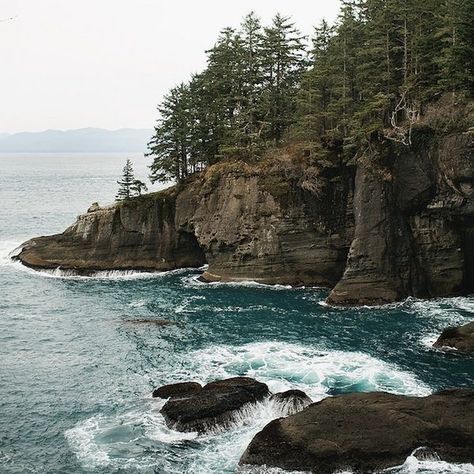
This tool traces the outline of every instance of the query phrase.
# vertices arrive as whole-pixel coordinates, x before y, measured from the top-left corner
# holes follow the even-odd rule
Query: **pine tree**
[[[334,126],[334,117],[331,116],[328,109],[333,93],[332,88],[333,84],[332,77],[333,72],[331,68],[329,53],[329,45],[334,32],[333,28],[329,26],[327,22],[323,20],[319,27],[315,28],[314,35],[312,39],[313,47],[311,53],[311,68],[303,76],[300,88],[297,97],[298,122],[296,135],[305,141],[314,141],[323,136]]]
[[[240,72],[239,76],[238,100],[236,105],[235,124],[233,131],[233,140],[237,150],[246,158],[252,160],[259,156],[263,146],[261,134],[265,118],[262,114],[261,108],[262,68],[262,28],[260,20],[252,11],[243,20],[239,34],[239,41],[237,50]]]
[[[214,46],[207,52],[207,67],[188,81],[173,88],[158,107],[160,116],[155,129],[155,134],[149,145],[149,155],[153,157],[150,176],[151,181],[179,181],[213,163],[234,157],[250,161],[259,160],[268,148],[290,139],[298,139],[311,157],[327,156],[327,149],[341,146],[345,156],[351,156],[360,143],[367,144],[375,132],[410,147],[412,129],[426,104],[448,92],[454,97],[474,93],[474,24],[471,20],[474,0],[341,0],[341,12],[335,25],[331,26],[324,22],[316,29],[309,62],[304,39],[289,18],[277,14],[266,28],[254,13],[247,14],[238,30],[227,28],[221,31]],[[140,193],[144,188],[139,186],[133,193]]]
[[[130,199],[134,194],[133,187],[135,179],[134,176],[132,164],[130,160],[131,159],[127,159],[125,165],[123,169],[122,178],[121,180],[117,181],[119,188],[116,197],[116,201],[126,200]]]
[[[149,191],[145,183],[140,180],[136,179],[132,182],[131,188],[130,188],[134,196],[141,196],[143,192]]]
[[[280,142],[285,131],[294,122],[296,107],[296,96],[302,75],[306,67],[304,38],[287,17],[277,14],[273,19],[271,27],[266,28],[262,41],[263,96],[264,114],[267,124],[265,137],[276,145]]]
[[[150,168],[150,179],[152,183],[157,181],[164,182],[175,180],[179,182],[186,178],[190,172],[191,136],[193,123],[190,108],[190,100],[189,85],[182,83],[170,91],[159,108],[160,118],[155,128],[155,134],[148,146],[150,151],[147,155],[153,157],[153,162]]]

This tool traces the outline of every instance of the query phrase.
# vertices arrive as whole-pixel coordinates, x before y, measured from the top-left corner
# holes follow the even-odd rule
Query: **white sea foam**
[[[165,401],[157,399],[143,399],[135,406],[107,417],[92,417],[66,432],[66,438],[83,465],[94,469],[106,465],[111,469],[129,468],[137,469],[154,465],[169,474],[187,473],[200,474],[216,474],[236,472],[238,461],[255,434],[272,420],[287,414],[282,406],[268,399],[262,402],[247,406],[235,414],[233,421],[225,430],[217,429],[203,435],[195,433],[181,433],[168,428],[159,412]],[[330,395],[332,390],[341,391],[385,390],[390,392],[421,396],[430,393],[430,388],[422,383],[417,378],[393,365],[359,352],[325,351],[299,345],[280,342],[250,343],[242,346],[215,346],[180,355],[180,369],[173,374],[173,380],[198,380],[202,382],[239,375],[252,376],[267,383],[273,392],[294,388],[302,389],[316,401]],[[474,474],[474,467],[470,464],[449,464],[437,458],[417,458],[414,452],[403,464],[387,471],[392,474]],[[237,472],[252,474],[285,474],[282,470],[267,467],[254,468],[242,467]],[[151,444],[157,452],[145,453],[136,447]]]
[[[200,280],[200,275],[193,275],[189,276],[186,276],[181,279],[185,287],[192,288],[202,288],[225,287],[231,287],[262,288],[274,290],[304,289],[306,287],[294,287],[290,285],[272,284],[266,284],[252,280],[230,281],[216,281],[208,282]]]
[[[105,466],[109,464],[110,460],[107,452],[94,442],[93,435],[99,428],[100,421],[103,417],[99,416],[95,416],[91,418],[71,429],[65,432],[65,436],[69,444],[74,451],[79,461],[87,467],[94,467]]]
[[[392,474],[474,474],[474,465],[469,463],[460,464],[444,462],[437,454],[425,455],[424,452],[421,456],[417,453],[423,452],[424,448],[420,447],[411,454],[402,465],[387,469],[384,472]]]
[[[12,257],[16,256],[21,250],[21,241],[15,240],[4,240],[0,242],[0,266],[12,265],[14,263]]]
[[[304,391],[315,400],[320,399],[332,392],[355,391],[370,391],[381,390],[399,394],[426,395],[431,392],[430,388],[417,379],[414,375],[403,371],[393,365],[359,352],[325,351],[300,345],[280,342],[263,342],[247,344],[242,346],[214,346],[189,353],[184,356],[186,362],[183,366],[182,373],[176,375],[184,380],[197,375],[203,382],[239,375],[247,375],[267,383],[273,392],[297,388]]]
[[[0,267],[4,266],[8,266],[35,276],[51,278],[88,281],[86,280],[134,280],[156,278],[162,278],[168,275],[186,273],[190,271],[190,268],[185,268],[159,272],[127,270],[117,270],[97,271],[88,276],[79,275],[73,270],[63,269],[59,267],[55,269],[43,269],[39,270],[30,268],[17,261],[11,259],[21,251],[21,241],[13,240],[0,241]]]

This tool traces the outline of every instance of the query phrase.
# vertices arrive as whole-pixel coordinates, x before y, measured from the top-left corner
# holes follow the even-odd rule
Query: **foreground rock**
[[[435,451],[444,460],[451,462],[474,462],[474,390],[452,389],[422,398],[409,397],[383,393],[354,394],[337,396],[311,405],[298,414],[272,421],[261,432],[256,435],[241,458],[240,464],[264,465],[291,470],[311,471],[320,474],[329,474],[339,470],[352,470],[356,472],[371,472],[402,464],[413,451],[422,446]]]
[[[196,393],[202,389],[202,387],[199,383],[195,382],[181,382],[183,383],[178,383],[166,385],[160,387],[154,390],[152,396],[155,398],[159,398],[166,399],[172,397],[186,397]]]
[[[463,352],[474,353],[474,322],[472,322],[462,326],[445,329],[433,346],[438,348],[447,347],[451,347]]]
[[[250,404],[263,400],[269,393],[267,385],[246,377],[236,377],[207,384],[200,390],[193,391],[187,395],[181,395],[171,398],[166,402],[161,411],[168,426],[179,431],[195,431],[202,432],[220,426],[225,426],[233,421],[236,411]]]
[[[270,397],[270,401],[272,401],[278,405],[282,412],[286,415],[294,414],[302,410],[312,403],[312,399],[304,392],[300,390],[290,390],[274,394]]]

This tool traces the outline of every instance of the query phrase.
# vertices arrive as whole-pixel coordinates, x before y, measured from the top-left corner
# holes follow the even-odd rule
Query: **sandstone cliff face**
[[[209,264],[204,279],[223,281],[250,279],[266,283],[325,286],[332,288],[328,302],[341,305],[389,303],[409,296],[426,297],[458,295],[474,291],[474,156],[473,133],[436,134],[427,128],[416,130],[411,149],[389,142],[379,142],[347,164],[335,152],[331,160],[315,164],[282,155],[257,166],[252,166],[239,162],[217,164],[179,186],[106,208],[92,209],[62,234],[32,239],[24,244],[18,258],[26,265],[39,268],[63,268],[86,274],[105,269],[167,270]]]
[[[415,144],[411,151],[396,145],[386,148],[383,154],[373,155],[360,160],[356,173],[354,205],[355,219],[355,231],[344,274],[329,296],[329,302],[335,304],[381,304],[399,300],[408,296],[423,297],[446,296],[469,293],[474,290],[472,274],[474,209],[474,174],[473,133],[456,134],[439,138],[434,137],[427,131],[419,131],[418,136],[419,144]]]
[[[351,205],[351,181],[343,164],[308,169],[304,164],[285,159],[265,170],[249,167],[241,163],[219,165],[177,187],[81,215],[75,223],[62,234],[32,239],[25,243],[18,258],[26,265],[38,268],[56,268],[69,269],[85,274],[105,269],[167,270],[184,267],[199,267],[205,263],[209,264],[204,279],[223,281],[252,279],[260,282],[333,286],[342,275],[353,231]]]

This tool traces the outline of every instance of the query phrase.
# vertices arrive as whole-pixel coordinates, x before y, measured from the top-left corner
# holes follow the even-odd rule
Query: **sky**
[[[205,50],[212,46],[220,30],[227,26],[238,26],[243,16],[253,10],[267,23],[276,12],[292,17],[303,34],[311,34],[312,28],[324,18],[331,22],[338,16],[339,0],[74,0],[0,0],[0,133],[93,127],[112,129],[125,128],[152,128],[157,116],[156,107],[167,90],[205,67]]]

